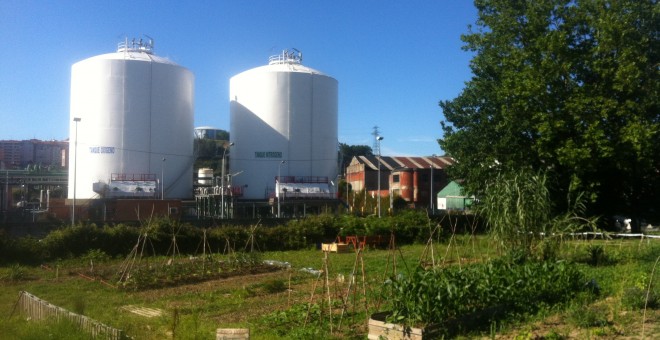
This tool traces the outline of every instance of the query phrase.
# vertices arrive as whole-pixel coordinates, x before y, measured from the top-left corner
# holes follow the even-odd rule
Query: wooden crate
[[[228,328],[218,328],[216,331],[216,340],[250,340],[250,334],[249,329],[239,328],[234,329]]]
[[[342,253],[349,252],[349,248],[348,244],[340,243],[332,242],[334,243],[323,243],[322,246],[322,251],[327,252],[331,252]]]
[[[375,340],[385,339],[392,340],[419,340],[436,339],[440,337],[440,327],[437,325],[433,325],[423,328],[409,327],[405,327],[401,325],[389,323],[385,321],[386,317],[390,313],[386,312],[381,312],[372,314],[368,324],[368,340]]]

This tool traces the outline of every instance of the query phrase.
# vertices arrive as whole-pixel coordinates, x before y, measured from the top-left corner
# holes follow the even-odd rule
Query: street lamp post
[[[430,179],[430,213],[433,214],[433,206],[434,208],[433,201],[433,164],[431,164],[430,167],[431,176]]]
[[[383,138],[382,136],[377,136],[378,148],[378,185],[377,192],[378,198],[377,196],[378,215],[379,219],[381,216],[381,196],[380,192],[381,184],[381,158],[380,145]]]
[[[78,133],[78,123],[82,119],[78,117],[74,117],[73,120],[75,123],[75,131],[74,154],[74,163],[73,186],[73,193],[72,216],[72,225],[75,225],[76,202],[76,191],[77,169],[77,155]]]
[[[350,206],[349,207],[349,212],[353,211],[352,210],[352,208],[349,204],[349,200],[350,198],[349,195],[349,189],[348,174],[346,170],[345,171],[344,178],[346,182],[346,189],[345,193],[346,199],[346,205]]]
[[[225,161],[226,153],[229,147],[233,146],[235,144],[232,142],[224,146],[224,149],[222,158],[221,179],[221,219],[224,219],[225,203],[224,204],[225,188]]]
[[[278,165],[278,174],[276,186],[277,192],[276,191],[277,201],[277,217],[280,218],[281,216],[280,196],[281,190],[281,166],[287,162],[283,159]]]
[[[161,171],[161,200],[164,200],[164,189],[165,185],[164,176],[164,171],[166,159],[165,157],[162,158]]]

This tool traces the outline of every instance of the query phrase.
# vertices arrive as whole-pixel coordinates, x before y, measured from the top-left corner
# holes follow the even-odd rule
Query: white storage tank
[[[335,180],[338,172],[337,160],[338,140],[338,84],[337,80],[316,70],[302,65],[302,54],[295,49],[269,58],[269,64],[240,73],[230,79],[230,138],[234,144],[229,155],[231,172],[241,174],[232,178],[232,185],[243,187],[243,199],[262,199],[274,196],[275,178],[279,175],[303,179],[307,178],[320,180],[319,189],[324,192],[329,191],[330,182]]]
[[[72,65],[70,120],[69,198],[85,199],[128,196],[160,198],[162,193],[165,198],[192,198],[193,164],[194,76],[189,70],[166,59],[153,54],[153,41],[132,40],[119,43],[117,52],[92,57]]]

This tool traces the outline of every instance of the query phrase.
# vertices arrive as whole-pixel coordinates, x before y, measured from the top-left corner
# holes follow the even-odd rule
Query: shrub
[[[90,249],[102,249],[106,243],[102,235],[102,230],[95,225],[91,225],[78,225],[70,227],[69,226],[60,228],[49,233],[43,240],[47,253],[50,258],[69,258],[79,256],[85,254]]]
[[[11,263],[36,264],[43,260],[46,256],[44,245],[38,240],[30,236],[15,239],[7,237],[0,236],[4,243],[0,248],[0,263],[6,264]]]
[[[91,250],[97,250],[113,258],[127,256],[137,244],[146,238],[145,255],[198,254],[210,247],[211,251],[224,253],[237,250],[294,250],[312,247],[323,242],[332,242],[338,235],[385,236],[395,233],[397,244],[402,244],[427,241],[430,231],[430,221],[423,211],[406,211],[391,217],[378,218],[372,215],[364,218],[351,215],[338,216],[325,214],[290,220],[285,225],[271,226],[224,226],[207,229],[204,245],[204,230],[188,224],[166,218],[154,219],[140,227],[124,225],[98,227],[94,224],[88,225],[64,226],[50,232],[42,241],[29,237],[16,239],[12,239],[0,232],[0,262],[38,263],[44,261],[85,256]]]

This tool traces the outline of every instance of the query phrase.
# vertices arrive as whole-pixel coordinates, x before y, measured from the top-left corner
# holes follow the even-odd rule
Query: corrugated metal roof
[[[397,170],[402,168],[411,169],[419,169],[432,167],[435,169],[444,169],[453,163],[453,158],[444,156],[442,157],[400,157],[380,156],[381,170],[390,170],[388,171]],[[378,156],[357,156],[353,159],[373,170],[378,170]]]

